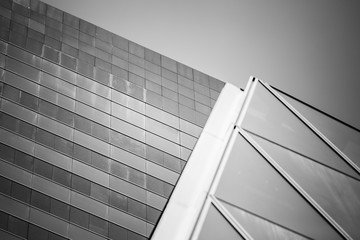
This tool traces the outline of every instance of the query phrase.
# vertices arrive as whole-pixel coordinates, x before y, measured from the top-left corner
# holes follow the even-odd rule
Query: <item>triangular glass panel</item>
[[[296,152],[298,152],[331,167],[360,179],[360,175],[336,153],[309,128],[302,122],[289,110],[266,89],[262,84],[258,84],[250,103],[249,108],[241,126],[248,131],[264,137]]]
[[[256,151],[241,135],[238,135],[233,146],[225,167],[216,190],[215,196],[223,200],[262,217],[276,224],[280,225],[314,239],[343,239],[338,234],[310,204]]]

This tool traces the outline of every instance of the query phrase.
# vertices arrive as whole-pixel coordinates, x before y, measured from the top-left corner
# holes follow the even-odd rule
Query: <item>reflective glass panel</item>
[[[223,200],[262,217],[296,232],[300,232],[309,237],[317,239],[337,239],[341,238],[335,230],[316,212],[292,186],[288,184],[276,170],[241,136],[237,135],[229,157],[215,194],[219,198]]]
[[[209,209],[198,238],[200,240],[209,240],[224,239],[235,240],[240,239],[244,239],[230,224],[219,212],[212,204]]]
[[[260,83],[256,88],[245,117],[242,124],[243,128],[249,131],[262,136],[285,147],[307,156],[333,168],[337,169],[358,178],[360,178],[358,173],[357,173],[306,126],[279,101]]]
[[[268,154],[274,158],[295,180],[327,213],[351,235],[355,239],[360,238],[360,230],[357,225],[360,221],[360,182],[337,171],[331,169],[315,162],[303,156],[286,149],[280,146],[269,142],[259,137],[252,136]]]
[[[281,94],[285,99],[287,101],[303,115],[307,119],[320,131],[333,143],[343,152],[360,168],[360,133],[354,129],[351,128],[323,114],[322,113],[303,104],[298,101],[283,94]]]
[[[221,202],[231,214],[245,230],[248,233],[255,239],[267,239],[271,240],[286,239],[309,239],[304,237],[272,223],[268,221],[243,210],[225,202]]]

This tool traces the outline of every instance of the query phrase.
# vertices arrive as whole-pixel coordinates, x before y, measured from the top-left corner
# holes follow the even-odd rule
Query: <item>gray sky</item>
[[[244,88],[249,76],[255,76],[355,126],[360,128],[360,60],[360,1],[355,0],[246,0],[99,0],[43,0],[45,2],[95,24],[146,47],[224,81]]]

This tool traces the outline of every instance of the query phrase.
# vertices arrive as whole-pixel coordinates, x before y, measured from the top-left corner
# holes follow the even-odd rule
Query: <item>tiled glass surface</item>
[[[4,193],[9,201],[17,201],[30,204],[32,210],[28,222],[11,223],[11,231],[8,225],[2,229],[30,239],[36,235],[45,239],[56,239],[57,234],[66,234],[62,237],[93,238],[109,237],[116,239],[120,234],[125,239],[147,239],[150,232],[145,230],[146,223],[151,230],[158,221],[179,175],[184,167],[211,110],[211,101],[215,101],[224,84],[206,75],[67,13],[36,0],[7,0],[0,2],[0,118],[1,125],[0,146],[1,163],[4,167],[1,173],[4,187]],[[21,224],[29,225],[27,232],[21,230]],[[14,183],[8,192],[8,180]],[[183,112],[182,106],[193,110]],[[110,215],[102,215],[102,208]],[[33,179],[26,186],[26,179]],[[50,225],[58,222],[58,227]],[[96,208],[99,212],[91,211]]]

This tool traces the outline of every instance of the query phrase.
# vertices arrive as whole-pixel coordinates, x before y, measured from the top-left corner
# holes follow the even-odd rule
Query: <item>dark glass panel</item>
[[[55,215],[59,217],[68,221],[69,219],[70,210],[70,206],[69,205],[55,199],[51,199],[51,207],[50,212]]]
[[[92,122],[89,120],[81,116],[77,115],[75,115],[75,128],[76,128],[89,134],[91,134],[91,128]]]
[[[160,181],[160,180],[153,177],[149,175],[147,175],[147,188],[152,191],[156,193],[164,196],[164,182]]]
[[[146,219],[146,206],[144,204],[130,198],[128,200],[128,212],[133,214],[144,219]]]
[[[48,231],[44,229],[39,227],[32,224],[30,224],[29,227],[28,239],[31,240],[48,240]]]
[[[122,240],[128,240],[128,231],[125,229],[119,226],[112,223],[110,223],[109,226],[109,236],[111,239]]]
[[[40,175],[50,179],[52,178],[53,170],[53,166],[45,162],[38,159],[35,159],[34,164],[34,172],[40,174]]]
[[[0,144],[0,158],[1,158],[7,161],[12,162],[14,161],[15,151],[14,149],[8,146],[1,143]]]
[[[109,129],[101,125],[94,122],[92,124],[92,134],[97,137],[107,142],[109,141]]]
[[[31,190],[28,188],[15,182],[12,182],[11,192],[11,196],[12,196],[17,199],[23,202],[28,203],[30,202],[30,198]]]
[[[21,237],[26,238],[28,233],[28,223],[24,221],[10,215],[9,214],[8,223],[8,231],[16,235]]]
[[[62,108],[58,108],[57,114],[56,115],[56,119],[70,126],[73,126],[74,124],[74,114],[71,112],[67,110]]]
[[[91,150],[88,149],[76,144],[74,144],[74,157],[84,162],[91,163]]]
[[[128,240],[146,240],[146,239],[145,237],[138,234],[134,232],[128,231]]]
[[[55,136],[54,141],[54,145],[55,149],[67,155],[72,156],[73,156],[73,143],[67,140],[57,136]]]
[[[47,116],[54,118],[56,118],[58,109],[59,108],[55,105],[43,100],[39,100],[39,111]]]
[[[10,195],[11,193],[11,183],[13,183],[9,180],[1,176],[0,177],[0,192],[5,193],[3,194]]]
[[[109,201],[109,197],[110,193],[109,194],[109,189],[106,188],[97,184],[93,183],[91,183],[91,193],[90,195],[96,199],[97,199],[106,203],[110,202]]]
[[[106,157],[95,152],[92,152],[91,156],[92,158],[92,165],[97,167],[107,172],[111,171],[110,170],[110,162],[111,160]]]
[[[31,198],[31,205],[39,208],[47,212],[50,212],[50,202],[51,198],[50,197],[45,195],[41,193],[36,191],[32,191]]]
[[[86,195],[90,195],[90,191],[91,185],[90,181],[87,180],[83,178],[76,175],[72,175],[72,188],[81,192],[85,194]]]
[[[20,121],[19,126],[19,132],[21,135],[31,139],[34,139],[35,137],[36,127],[23,121]]]
[[[54,167],[53,170],[53,174],[52,179],[55,181],[68,187],[70,187],[71,183],[71,173],[69,173],[69,172],[57,167]]]
[[[158,210],[149,206],[147,206],[146,209],[147,210],[146,213],[146,219],[151,222],[151,223],[156,224],[161,214],[161,211]]]
[[[0,211],[0,229],[2,229],[7,230],[8,226],[8,214],[7,214],[4,212]]]
[[[4,127],[9,130],[13,131],[18,132],[19,128],[19,122],[21,121],[11,116],[4,113],[0,112],[0,125]]]
[[[21,101],[20,100],[20,90],[17,89],[9,85],[5,84],[4,83],[3,91],[3,95],[4,97],[14,101],[17,102]]]
[[[77,224],[83,227],[88,228],[89,226],[89,214],[81,210],[74,207],[71,207],[70,212],[70,222]]]
[[[119,177],[124,179],[128,179],[129,177],[129,167],[126,166],[121,163],[118,162],[114,160],[112,160],[111,163],[111,173]]]
[[[125,196],[119,193],[112,191],[111,190],[110,197],[110,204],[115,207],[125,211],[127,211],[128,208],[127,207],[128,198]]]
[[[14,163],[17,165],[27,169],[31,171],[33,170],[34,161],[32,156],[29,155],[19,151],[16,151],[15,154],[15,158]]]
[[[145,181],[145,175],[144,173],[134,169],[130,168],[129,169],[129,181],[138,185],[144,187],[146,186]]]
[[[89,229],[94,231],[102,235],[107,236],[108,236],[108,222],[98,217],[91,215],[90,216]]]

